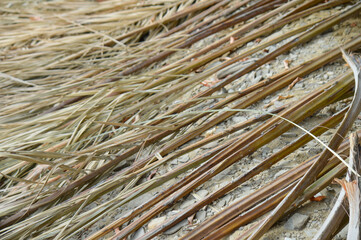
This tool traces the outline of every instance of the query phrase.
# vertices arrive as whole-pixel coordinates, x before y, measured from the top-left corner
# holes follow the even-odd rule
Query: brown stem
[[[332,153],[326,149],[318,160],[307,173],[291,192],[287,196],[277,207],[255,232],[251,235],[249,239],[258,239],[277,221],[297,197],[301,193],[305,190],[308,185],[314,181],[316,176],[322,171],[327,162],[327,159],[331,157]],[[359,91],[358,86],[360,83],[356,82],[355,86],[356,86],[354,99],[348,112],[346,115],[344,120],[329,144],[330,149],[336,150],[340,144],[343,138],[351,127],[361,110],[361,91]],[[345,12],[340,17],[344,19],[354,14],[359,12],[361,9],[361,3],[356,3],[352,9]],[[361,79],[360,73],[355,71],[355,81]],[[350,66],[357,64],[350,61],[346,54],[344,54]]]

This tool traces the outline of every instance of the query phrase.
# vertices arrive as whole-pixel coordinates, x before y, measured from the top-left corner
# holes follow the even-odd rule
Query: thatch
[[[116,0],[82,1],[55,0],[51,1],[1,1],[0,66],[1,104],[0,127],[1,186],[0,213],[0,239],[126,238],[191,195],[196,196],[197,202],[153,228],[149,227],[141,239],[152,239],[187,218],[192,228],[183,232],[182,239],[218,239],[227,236],[243,226],[238,238],[259,239],[282,217],[293,211],[346,172],[358,174],[344,159],[348,153],[349,143],[344,139],[355,122],[361,106],[357,83],[360,62],[347,52],[357,52],[361,46],[361,36],[359,31],[361,3],[348,0],[321,1],[317,0],[246,0],[242,1],[220,0],[199,1],[177,0],[120,1]],[[323,152],[297,164],[279,177],[259,186],[255,192],[250,192],[203,222],[195,222],[191,216],[260,175],[268,172],[281,161],[290,161],[287,157],[312,140],[321,142]],[[279,151],[236,172],[231,182],[226,182],[208,196],[200,197],[195,193],[222,173],[274,141],[280,136],[297,128],[304,133],[287,146],[280,146]],[[301,82],[305,83],[327,66],[342,62],[342,54],[349,65],[342,65],[336,75],[310,88],[291,90]],[[299,55],[304,58],[289,62],[293,50],[308,49],[319,36],[329,40],[329,46],[321,46],[318,51]],[[349,106],[316,124],[310,119],[337,102]],[[326,132],[334,132],[333,138],[324,138],[329,144],[316,138]],[[131,202],[145,199],[140,206],[129,207]],[[234,122],[235,116],[248,116],[244,121]],[[346,25],[352,29],[347,33],[342,28]],[[328,234],[335,235],[341,227]],[[282,106],[271,105],[282,101]]]

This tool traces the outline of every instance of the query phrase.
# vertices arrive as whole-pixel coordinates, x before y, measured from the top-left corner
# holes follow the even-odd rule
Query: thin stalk
[[[299,44],[306,42],[325,31],[334,25],[344,20],[357,12],[349,10],[337,16],[332,17],[327,21],[322,22],[315,27],[309,30],[271,53],[249,65],[230,76],[223,79],[218,83],[207,90],[196,95],[196,97],[203,97],[208,96],[219,90],[223,87],[229,84],[235,80],[252,71],[256,69],[266,63],[274,59],[278,56],[288,51]],[[144,103],[142,102],[129,108],[121,113],[122,116],[127,116],[137,111],[141,108]],[[208,57],[205,59],[196,61],[200,66],[208,62],[208,60],[213,59],[213,57]],[[160,96],[154,95],[146,100],[152,102]],[[189,68],[193,68],[197,66],[193,63]],[[185,71],[183,67],[181,71]],[[218,52],[214,54],[220,54]]]
[[[275,8],[280,3],[284,2],[284,0],[277,0],[253,10],[245,12],[245,14],[231,21],[225,22],[221,25],[213,27],[208,28],[207,31],[204,31],[199,34],[197,33],[196,35],[189,38],[184,42],[178,45],[174,46],[175,48],[182,49],[186,48],[199,41],[200,40],[205,38],[209,36],[234,25],[241,22],[246,21],[264,12]],[[132,67],[121,72],[119,76],[126,76],[136,72],[143,68],[147,67],[154,63],[159,61],[169,56],[176,52],[171,50],[169,51],[165,51],[154,56]],[[118,79],[112,79],[108,81],[114,81]]]
[[[321,228],[317,233],[317,235],[312,239],[315,240],[325,240],[330,239],[335,235],[337,230],[340,225],[342,220],[346,217],[348,217],[348,213],[347,212],[348,206],[346,198],[346,193],[345,191],[342,187],[335,204],[327,218],[323,224]],[[350,181],[351,179],[351,173],[349,170],[346,177],[346,181]],[[353,161],[349,161],[350,166],[353,166]]]
[[[238,216],[217,230],[208,235],[204,240],[215,239],[219,239],[225,236],[234,230],[245,224],[246,224],[258,217],[271,210],[284,198],[286,194],[275,199],[271,199],[263,202],[263,203],[247,212]],[[287,212],[294,210],[304,202],[310,200],[308,199],[317,193],[328,185],[334,178],[343,174],[346,168],[341,162],[337,167],[333,168],[327,173],[316,181],[314,185],[313,185],[307,190],[306,194],[302,196],[296,204],[292,206],[292,208]],[[288,189],[287,188],[288,192],[292,189]],[[291,186],[294,187],[294,185]]]
[[[66,187],[64,192],[60,191],[54,195],[51,196],[43,201],[39,201],[38,204],[40,205],[35,205],[25,214],[30,214],[31,211],[34,211],[41,206],[42,206],[51,202],[58,198],[58,197],[63,196],[70,191],[73,191],[76,187],[84,184],[88,182],[88,180],[93,179],[94,179],[94,177],[104,173],[104,169],[109,170],[109,166],[108,164],[105,168],[99,169],[94,172],[93,173],[86,176],[78,181],[74,185],[72,184],[67,187]],[[125,154],[122,156],[129,156],[133,154],[137,151],[137,147],[131,149]],[[164,136],[168,135],[169,131],[167,134],[163,133],[157,135],[157,137]],[[150,143],[152,140],[155,141],[155,139],[160,139],[158,138],[153,138],[146,143]],[[116,162],[115,160],[111,165],[114,166],[113,164],[116,164],[117,161],[119,161],[119,157]],[[17,216],[19,216],[25,213],[23,211],[22,213]],[[9,218],[8,222],[10,222],[12,218]],[[23,217],[25,216],[21,216],[21,218]]]
[[[55,193],[48,197],[39,201],[26,211],[21,211],[16,215],[3,221],[7,223],[11,221],[16,221],[12,219],[18,217],[22,218],[34,211],[38,208],[52,202],[77,188],[77,187],[88,183],[91,179],[94,180],[94,178],[105,173],[125,159],[131,156],[140,150],[141,145],[133,147],[129,149],[124,153],[120,155],[115,159],[99,168],[93,172],[79,179]],[[175,131],[168,130],[154,135],[149,139],[145,141],[145,146],[149,146],[149,145],[170,134]],[[185,137],[184,136],[182,141],[177,141],[177,144],[168,145],[168,147],[163,149],[159,152],[163,155],[184,143],[190,139],[189,135]],[[126,169],[126,172],[131,172],[142,167],[143,166],[154,158],[154,155],[149,159],[141,160],[136,163],[131,169]],[[188,120],[178,127],[177,129],[187,125],[205,115],[206,114],[201,114],[201,115],[194,117],[190,120]],[[239,96],[243,96],[256,89],[251,87],[250,90],[245,90],[240,93]],[[219,108],[229,101],[229,99],[218,104],[216,104],[215,108]],[[222,120],[218,119],[213,125],[208,126],[208,128],[220,122]],[[199,133],[203,131],[203,130],[197,132]],[[0,226],[3,224],[0,222]]]
[[[127,38],[132,36],[149,30],[156,27],[161,26],[169,22],[175,21],[184,17],[192,13],[209,7],[218,2],[220,2],[220,0],[214,0],[210,1],[200,2],[188,7],[187,8],[176,13],[168,17],[164,18],[146,26],[139,28],[117,37],[115,37],[116,41],[120,41]],[[46,67],[51,68],[60,63],[73,60],[89,52],[90,50],[91,49],[86,49],[84,50],[79,52],[75,54],[69,56],[57,62],[52,63]],[[115,45],[117,43],[112,40],[109,40],[104,43],[105,46],[111,47]]]
[[[161,70],[164,71],[171,69],[177,66],[181,63],[198,57],[202,54],[209,52],[215,49],[225,43],[229,41],[230,37],[234,37],[236,39],[233,43],[223,47],[222,49],[209,55],[196,60],[189,65],[176,72],[178,74],[184,73],[188,70],[196,69],[203,65],[228,52],[232,51],[257,38],[263,36],[270,34],[274,31],[286,25],[303,17],[305,17],[313,13],[333,7],[349,1],[350,0],[334,0],[306,10],[296,14],[292,16],[288,16],[276,22],[271,24],[267,24],[259,29],[257,29],[243,37],[239,36],[248,32],[262,22],[267,20],[271,17],[283,11],[279,9],[274,10],[271,15],[271,13],[258,19],[254,22],[252,22],[242,27],[234,33],[231,34],[225,37],[211,45],[201,50],[166,67]],[[285,9],[290,6],[283,5]]]
[[[298,195],[304,191],[307,187],[310,184],[314,181],[319,172],[321,172],[327,162],[327,159],[332,156],[332,153],[326,149],[322,153],[320,157],[297,185],[277,207],[255,232],[251,235],[249,239],[258,239],[276,222],[292,203],[296,199]],[[355,95],[351,104],[351,106],[344,119],[333,138],[330,140],[329,147],[333,150],[338,148],[343,138],[349,130],[357,117],[361,110],[361,92],[358,88],[360,83],[357,81],[361,81],[361,73],[359,69],[358,63],[344,53],[343,54],[345,59],[354,72],[355,82]],[[357,3],[353,9],[358,13],[361,9],[361,3]]]
[[[271,12],[270,14],[267,14],[258,19],[253,23],[247,24],[248,25],[242,28],[242,32],[245,33],[251,29],[272,17],[280,13],[281,12],[286,10],[304,1],[305,0],[295,0],[284,5]],[[84,98],[85,97],[79,97],[72,99],[68,100],[68,102],[64,102],[46,111],[46,113],[52,112],[54,111],[62,108],[69,104],[76,102]],[[219,40],[219,45],[220,45],[229,40],[229,36],[228,38],[223,38],[220,42]],[[164,82],[164,80],[160,80],[155,83],[151,84],[155,86],[160,84],[158,83],[160,82]],[[152,63],[148,61],[139,64],[147,65],[153,64]],[[194,62],[188,69],[190,70],[194,68],[195,67]],[[163,58],[163,56],[159,55],[158,54],[158,58]],[[138,70],[139,67],[142,67],[139,65],[136,69],[134,68],[132,69]],[[237,35],[239,35],[241,31],[237,31]],[[129,68],[127,73],[131,74],[130,70]],[[199,55],[200,54],[204,51],[198,51]],[[114,81],[117,79],[112,79],[108,81]],[[214,49],[213,45],[212,48],[207,50],[208,51],[212,49]],[[196,61],[198,66],[199,66],[199,61]],[[184,73],[186,69],[185,69],[181,71]],[[146,88],[151,88],[151,86],[147,86]],[[176,76],[180,73],[175,73]]]
[[[328,164],[324,170],[320,173],[318,177],[320,177],[315,183],[308,187],[304,194],[302,194],[287,212],[287,214],[297,209],[297,207],[301,205],[308,200],[314,195],[330,184],[333,179],[343,174],[346,170],[346,166],[342,163],[338,164],[339,160],[335,157],[332,157],[328,162]],[[246,214],[240,214],[232,215],[237,216],[225,225],[210,234],[208,238],[217,238],[217,239],[230,233],[230,232],[251,221],[258,217],[265,212],[271,210],[274,206],[275,203],[271,203],[271,206],[264,202],[261,205],[260,209],[256,208],[249,211],[250,216],[247,220]],[[340,147],[338,152],[346,155],[349,147],[347,140],[345,140]],[[313,163],[317,161],[318,155],[307,161],[307,168],[311,167]],[[236,213],[238,210],[238,205],[234,203],[233,208]],[[227,220],[232,219],[232,216],[223,214]],[[278,199],[277,203],[280,202],[281,199]]]
[[[361,211],[360,207],[361,203],[361,193],[360,189],[361,185],[360,177],[355,175],[350,170],[348,173],[353,181],[351,182],[346,182],[343,184],[347,187],[345,189],[349,204],[349,218],[348,233],[347,238],[348,240],[359,239],[361,238]],[[350,134],[350,161],[356,169],[357,173],[361,174],[361,148],[359,144],[358,137],[356,133]],[[359,57],[359,62],[361,59]],[[357,67],[360,68],[360,65]],[[361,62],[358,63],[361,64]]]
[[[191,207],[191,208],[184,211],[165,223],[159,228],[147,233],[147,238],[153,237],[157,234],[161,232],[165,231],[176,224],[199,210],[203,207],[210,203],[237,187],[241,184],[245,182],[257,174],[269,168],[283,158],[291,153],[295,150],[309,141],[313,139],[313,138],[306,134],[305,134],[299,138],[280,151],[274,154],[268,158],[248,172],[244,174],[224,187],[218,190],[203,200],[200,201]],[[321,134],[337,124],[342,118],[346,110],[344,110],[333,116],[311,130],[310,132],[317,136]],[[197,228],[197,232],[201,229],[213,229],[213,226],[208,226],[207,224],[203,224]]]
[[[224,151],[223,151],[195,171],[192,175],[189,175],[183,179],[186,180],[197,178],[189,184],[175,196],[168,200],[170,202],[166,204],[162,204],[159,209],[152,210],[120,231],[117,236],[125,237],[140,227],[152,217],[165,209],[170,204],[188,194],[195,188],[220,172],[238,160],[247,155],[252,153],[262,146],[292,127],[290,123],[277,120],[279,119],[273,119],[248,136],[237,142],[231,145]],[[319,108],[329,103],[329,96],[336,94],[337,95],[336,99],[348,91],[353,81],[344,81],[342,82],[336,82],[336,85],[330,89],[327,90],[316,97],[312,95],[286,111],[283,112],[282,116],[294,122],[297,122],[307,117]],[[269,126],[273,126],[271,129],[266,130]],[[274,126],[273,125],[278,122],[278,125]],[[342,86],[335,86],[339,84]],[[315,99],[311,101],[314,97]]]
[[[151,167],[147,167],[146,172],[150,171],[165,161],[169,161],[184,154],[200,147],[214,140],[239,130],[259,121],[263,121],[269,118],[270,115],[265,114],[258,117],[253,118],[241,123],[239,123],[219,133],[214,134],[186,147],[175,153],[168,156],[162,160],[163,161]],[[150,191],[152,189],[173,178],[202,163],[230,144],[236,140],[232,139],[214,149],[199,158],[192,160],[161,177],[152,185],[147,185],[146,191]],[[146,203],[133,210],[126,218],[122,218],[118,219],[97,232],[87,239],[94,239],[98,238],[111,231],[115,228],[120,226],[126,222],[133,218],[141,212],[146,210],[153,206],[167,196],[163,194],[159,194],[154,198]],[[285,108],[275,109],[274,113],[277,113]],[[134,175],[138,175],[137,171]],[[141,172],[143,175],[145,172]]]

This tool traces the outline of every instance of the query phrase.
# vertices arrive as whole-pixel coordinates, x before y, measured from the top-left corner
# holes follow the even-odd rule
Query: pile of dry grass
[[[89,237],[95,239],[107,235],[114,238],[114,229],[121,228],[115,235],[123,239],[222,171],[294,127],[293,123],[299,123],[332,103],[350,98],[353,94],[354,84],[352,71],[348,71],[323,85],[311,93],[268,114],[261,112],[255,117],[213,134],[208,131],[240,111],[244,111],[269,96],[341,57],[339,46],[314,57],[234,93],[224,93],[223,89],[252,71],[262,67],[279,56],[327,31],[360,12],[361,3],[344,0],[323,1],[315,0],[240,1],[220,0],[198,1],[189,0],[103,1],[35,1],[1,1],[0,46],[0,69],[1,103],[0,129],[1,239],[62,239],[77,236],[105,216],[132,200],[160,186],[164,187],[163,191],[128,214],[122,216]],[[218,239],[265,214],[284,199],[279,211],[266,219],[265,224],[257,224],[241,237],[259,237],[283,215],[308,199],[346,171],[346,167],[337,157],[331,158],[331,152],[326,150],[317,161],[318,169],[313,170],[311,159],[220,212],[190,232],[184,239]],[[309,134],[305,135],[218,190],[144,235],[143,239],[152,238],[181,221],[276,163],[312,139]],[[223,142],[202,155],[197,156],[165,174],[160,174],[155,171],[171,161],[220,138]],[[342,48],[353,52],[361,47],[361,35],[353,37],[344,37]],[[235,63],[239,63],[262,52],[262,56],[242,67],[221,77],[218,73]],[[335,136],[345,136],[359,110],[355,109],[346,119]],[[329,128],[338,125],[347,111],[346,109],[320,124]],[[340,153],[347,152],[348,144],[335,137],[329,148]],[[301,23],[305,18],[321,11],[328,11],[333,14]],[[117,195],[92,207],[86,207],[115,190]],[[312,176],[305,184],[297,184],[309,168]],[[311,132],[319,136],[328,129],[315,127]],[[178,176],[184,177],[167,188],[166,183]],[[268,54],[268,46],[282,45]],[[298,192],[285,198],[295,185]],[[248,48],[249,41],[258,43]]]

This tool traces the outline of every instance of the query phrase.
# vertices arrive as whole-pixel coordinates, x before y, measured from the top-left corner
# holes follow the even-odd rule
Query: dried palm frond
[[[181,1],[169,0],[123,1],[107,0],[85,1],[5,1],[0,2],[1,21],[0,26],[0,94],[1,98],[0,133],[0,191],[0,239],[74,239],[82,235],[90,239],[128,237],[157,216],[174,209],[179,212],[160,226],[149,229],[140,239],[151,239],[181,222],[217,200],[270,171],[307,143],[341,123],[329,146],[335,156],[328,150],[301,163],[276,179],[269,179],[269,186],[260,185],[256,189],[222,210],[215,208],[218,213],[179,236],[185,239],[218,239],[257,219],[282,202],[286,202],[277,214],[270,214],[265,218],[268,224],[257,223],[243,236],[258,238],[281,216],[293,210],[346,171],[347,167],[339,154],[347,155],[348,143],[342,141],[357,115],[358,90],[349,109],[345,108],[320,123],[311,118],[334,104],[348,104],[354,90],[358,88],[346,66],[342,66],[332,78],[316,85],[308,86],[313,74],[323,73],[323,69],[338,62],[342,54],[338,44],[348,51],[357,51],[361,45],[360,33],[336,37],[340,42],[311,53],[303,53],[284,69],[282,62],[289,53],[298,49],[304,50],[318,38],[328,39],[327,31],[343,27],[348,19],[357,20],[361,5],[350,0],[321,1],[317,0],[242,0]],[[306,133],[259,163],[248,163],[247,167],[238,171],[232,182],[225,183],[202,199],[195,192],[198,188],[213,184],[223,171],[244,163],[246,159],[275,141],[296,126]],[[199,200],[182,211],[176,206],[191,194]],[[354,72],[358,69],[347,57],[347,61]],[[233,123],[238,115],[248,117]],[[278,101],[284,102],[283,106],[271,106]],[[131,205],[143,198],[141,206]],[[295,89],[302,83],[306,89]],[[106,218],[108,223],[99,225]]]

